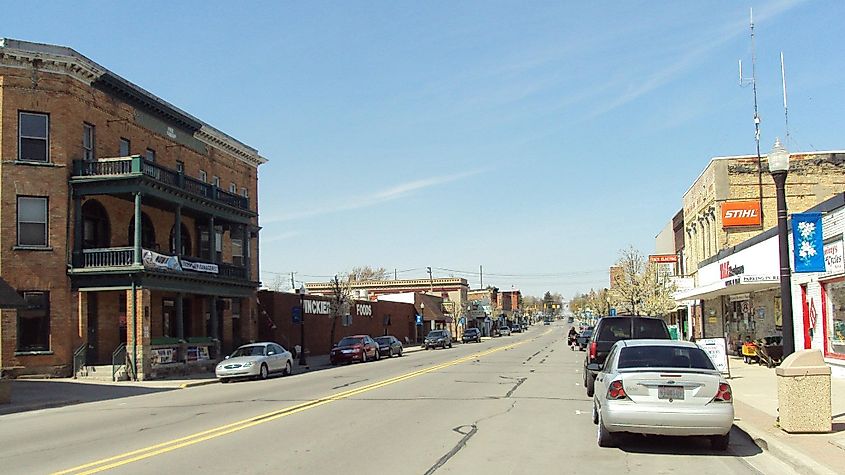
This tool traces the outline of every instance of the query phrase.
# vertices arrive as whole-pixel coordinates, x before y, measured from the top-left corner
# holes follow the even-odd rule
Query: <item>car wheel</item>
[[[398,357],[402,357],[403,355],[403,351],[404,350],[400,349],[398,355]]]
[[[380,359],[380,353],[381,352],[377,351],[375,353],[375,361],[381,360]]]
[[[366,351],[363,351],[362,354],[362,362],[365,363],[367,362],[367,356]]]
[[[710,438],[711,446],[714,450],[723,451],[727,450],[729,445],[730,433],[719,436],[714,436]]]
[[[614,437],[612,433],[607,430],[601,418],[600,411],[597,416],[597,443],[599,447],[614,447]]]
[[[290,361],[287,361],[283,372],[283,376],[288,376],[292,374],[292,365]]]
[[[267,365],[263,362],[260,368],[259,379],[264,380],[268,378],[269,373]]]
[[[592,376],[588,374],[587,377],[587,385],[586,392],[588,397],[593,397],[595,389],[595,380]]]
[[[592,408],[592,420],[593,424],[598,424],[598,411],[595,403],[594,401]]]
[[[389,358],[391,358],[395,355],[394,354],[392,347],[389,351]]]
[[[226,378],[221,378],[219,379],[220,383],[225,384],[230,382],[230,379]]]
[[[452,344],[451,341],[448,345],[448,348],[452,349],[450,348],[452,348]]]

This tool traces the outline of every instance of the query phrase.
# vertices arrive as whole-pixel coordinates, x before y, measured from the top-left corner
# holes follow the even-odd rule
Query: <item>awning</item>
[[[779,287],[780,281],[779,276],[741,275],[727,278],[717,282],[687,290],[676,292],[673,298],[677,301],[690,300],[706,300],[715,298],[721,296],[739,294],[767,290]]]
[[[0,279],[0,308],[9,309],[26,307],[26,305],[23,299],[14,288],[7,283],[1,276]]]

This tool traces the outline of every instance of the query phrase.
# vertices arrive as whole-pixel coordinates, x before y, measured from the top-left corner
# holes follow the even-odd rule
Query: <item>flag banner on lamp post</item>
[[[795,273],[820,272],[825,272],[822,230],[822,213],[815,212],[811,213],[797,213],[792,215],[793,251]]]

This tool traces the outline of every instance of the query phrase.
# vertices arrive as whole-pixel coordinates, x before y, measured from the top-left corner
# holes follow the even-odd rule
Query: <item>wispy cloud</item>
[[[277,234],[270,234],[269,237],[266,233],[262,233],[261,239],[261,243],[265,244],[292,238],[302,234],[302,232],[298,231],[288,231]]]
[[[605,114],[625,105],[670,82],[697,64],[712,51],[733,40],[737,37],[748,34],[748,18],[732,22],[717,30],[713,34],[697,38],[698,42],[689,45],[684,53],[673,62],[647,76],[641,81],[607,103],[595,108],[588,114],[583,117],[584,120],[589,120]],[[760,11],[755,11],[754,22],[758,25],[803,4],[807,0],[785,0],[770,5]]]
[[[344,198],[338,198],[334,204],[316,206],[304,211],[291,213],[279,216],[262,219],[262,223],[268,224],[306,218],[333,213],[370,207],[403,198],[421,190],[445,184],[481,174],[487,170],[480,169],[449,175],[439,176],[421,179],[403,183],[370,194]]]

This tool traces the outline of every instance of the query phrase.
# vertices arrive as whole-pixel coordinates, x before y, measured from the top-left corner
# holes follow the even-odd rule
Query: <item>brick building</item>
[[[154,363],[194,361],[257,337],[255,310],[258,269],[257,167],[266,161],[257,151],[122,78],[70,48],[0,38],[0,192],[3,196],[0,214],[0,274],[26,299],[27,307],[17,312],[4,309],[0,329],[0,368],[13,375],[29,373],[70,375],[75,366],[109,364],[126,347],[129,373],[143,380],[155,374]]]
[[[317,295],[308,295],[304,297],[305,341],[306,355],[328,354],[333,344],[345,336],[360,334],[368,334],[374,337],[389,334],[394,336],[404,343],[415,340],[416,315],[420,310],[412,303],[384,301],[355,300],[349,306],[350,319],[344,322],[342,318],[337,316],[335,326],[335,337],[331,338],[332,317],[331,298]],[[300,344],[300,326],[293,323],[292,308],[300,306],[300,297],[296,294],[261,290],[258,295],[261,306],[260,310],[261,316],[259,330],[260,339],[276,341],[288,348],[292,348]],[[432,310],[435,306],[430,303],[425,311],[427,317],[432,318]]]

